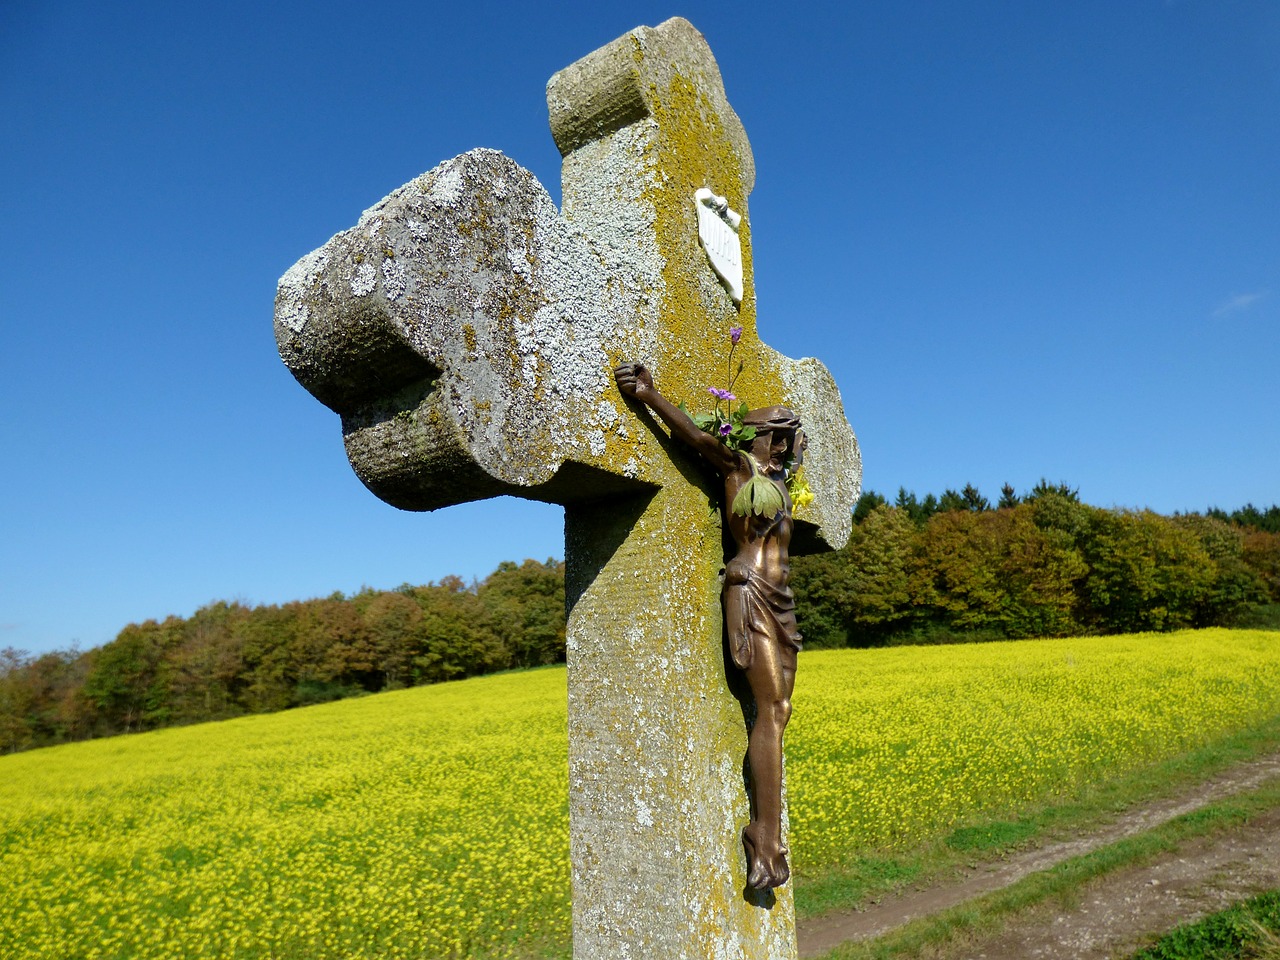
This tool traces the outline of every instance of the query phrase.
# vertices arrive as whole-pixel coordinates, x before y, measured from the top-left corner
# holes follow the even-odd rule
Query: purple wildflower
[[[733,401],[737,399],[732,393],[727,390],[713,387],[709,387],[708,392],[719,399],[726,401]]]
[[[720,426],[718,432],[721,437],[728,437],[732,430],[731,424],[726,422]]]
[[[740,341],[743,330],[742,326],[735,326],[730,328],[730,335],[732,345],[737,345]]]

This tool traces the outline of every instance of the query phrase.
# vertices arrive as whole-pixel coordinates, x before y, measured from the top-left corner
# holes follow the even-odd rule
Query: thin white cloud
[[[1246,309],[1269,296],[1271,291],[1264,290],[1256,292],[1240,294],[1219,305],[1212,313],[1213,319],[1220,319],[1226,316]]]

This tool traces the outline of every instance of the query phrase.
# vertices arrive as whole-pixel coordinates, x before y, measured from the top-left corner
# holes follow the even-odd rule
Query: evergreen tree
[[[924,518],[921,512],[921,506],[914,491],[908,492],[905,487],[900,487],[895,502],[895,507],[903,512],[913,522],[919,524],[923,522]]]
[[[988,511],[992,508],[986,497],[982,496],[977,488],[972,484],[967,483],[961,492],[966,508],[972,512],[983,512]]]
[[[853,521],[855,525],[860,524],[876,507],[887,504],[886,498],[872,490],[864,490],[861,495],[853,511]]]
[[[1080,503],[1078,488],[1072,488],[1064,482],[1056,484],[1049,484],[1045,478],[1041,478],[1023,500],[1028,501],[1033,501],[1048,494],[1055,494],[1061,496],[1074,503]]]
[[[997,509],[1007,509],[1015,507],[1021,502],[1021,498],[1017,495],[1013,486],[1006,482],[1001,489],[1001,497],[997,504]]]

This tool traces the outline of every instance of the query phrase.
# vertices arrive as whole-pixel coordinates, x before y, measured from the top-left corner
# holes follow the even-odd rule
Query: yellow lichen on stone
[[[658,157],[661,175],[645,196],[654,209],[657,242],[665,263],[666,296],[661,305],[661,326],[665,359],[663,377],[665,388],[682,399],[695,411],[710,406],[705,388],[712,386],[728,387],[729,328],[740,325],[744,331],[735,356],[735,369],[741,362],[742,370],[733,387],[736,395],[753,407],[785,402],[785,388],[774,363],[774,352],[763,347],[758,338],[750,232],[743,159],[739,157],[710,98],[699,86],[675,72],[665,96],[655,97],[654,106],[660,134]],[[707,304],[704,292],[708,284],[697,279],[715,276],[698,239],[693,193],[703,185],[726,197],[731,207],[743,213],[739,234],[742,250],[744,289],[743,303],[737,308],[722,287],[718,303]]]

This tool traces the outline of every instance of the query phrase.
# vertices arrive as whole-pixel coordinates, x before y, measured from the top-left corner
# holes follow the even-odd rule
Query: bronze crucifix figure
[[[798,418],[787,407],[773,406],[748,411],[743,422],[756,431],[748,450],[739,450],[696,425],[689,415],[661,394],[643,363],[624,363],[614,370],[620,392],[646,404],[668,425],[673,435],[701,456],[723,479],[723,518],[737,551],[726,563],[722,599],[729,650],[735,665],[744,672],[756,704],[756,716],[749,735],[747,756],[752,788],[751,820],[741,833],[748,860],[748,885],[761,891],[782,885],[789,878],[788,851],[782,841],[782,746],[784,729],[791,715],[791,699],[801,641],[789,581],[789,546],[793,527],[792,504],[785,480],[788,466],[799,465],[806,443]],[[758,485],[764,485],[763,495],[753,495]]]

